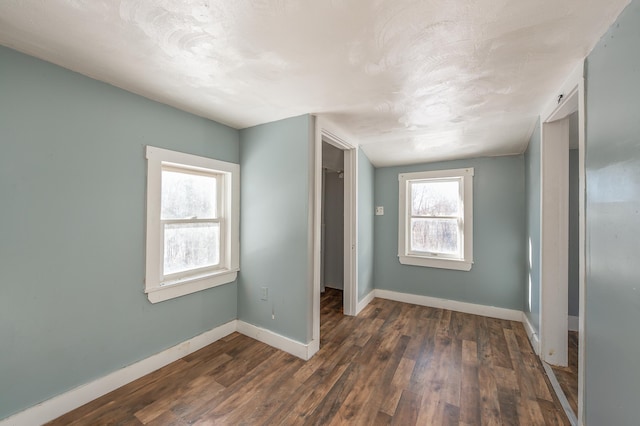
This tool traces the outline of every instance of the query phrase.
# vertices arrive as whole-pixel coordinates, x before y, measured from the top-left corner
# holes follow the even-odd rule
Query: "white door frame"
[[[541,244],[540,327],[540,355],[543,361],[553,365],[568,366],[568,249],[569,223],[568,219],[569,177],[569,121],[567,117],[559,117],[554,115],[541,123],[541,192]]]
[[[358,298],[357,279],[357,168],[358,150],[353,138],[326,119],[321,117],[314,117],[315,127],[314,135],[313,194],[313,202],[312,239],[313,243],[312,258],[312,307],[311,312],[312,338],[311,345],[313,354],[319,349],[320,333],[320,324],[321,250],[322,166],[322,145],[323,141],[331,144],[344,152],[344,280],[343,307],[345,315],[356,315]]]
[[[563,85],[558,95],[562,95],[562,99],[555,98],[541,115],[541,266],[540,299],[540,356],[542,360],[555,365],[567,365],[567,354],[568,316],[567,312],[568,292],[568,179],[564,179],[568,175],[568,129],[563,129],[567,123],[558,122],[578,110],[579,164],[579,318],[578,424],[583,425],[584,407],[586,289],[585,272],[585,233],[586,229],[585,210],[585,125],[584,64],[581,60],[573,72]]]

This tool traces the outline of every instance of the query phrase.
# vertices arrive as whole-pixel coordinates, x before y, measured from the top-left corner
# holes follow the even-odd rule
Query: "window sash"
[[[218,263],[202,267],[189,269],[175,273],[165,274],[164,267],[164,261],[161,262],[160,269],[161,267],[160,276],[162,281],[166,286],[168,282],[174,282],[182,278],[223,269],[225,264],[225,252],[224,248],[225,234],[225,225],[223,219],[172,219],[170,220],[160,220],[160,226],[161,254],[159,259],[164,259],[165,237],[165,225],[172,224],[189,224],[212,223],[219,224],[218,235],[218,248],[219,252],[218,259]]]
[[[226,212],[224,202],[226,195],[224,191],[226,187],[225,180],[225,175],[221,173],[217,173],[212,171],[200,169],[173,163],[163,162],[161,168],[161,180],[162,178],[162,172],[166,171],[170,172],[186,174],[216,178],[216,200],[215,217],[205,219],[218,219],[224,216],[221,212]],[[160,221],[165,221],[161,217]]]
[[[413,186],[426,183],[455,183],[458,188],[458,215],[424,215],[424,217],[459,217],[464,215],[464,206],[463,202],[464,198],[464,193],[463,176],[458,177],[436,178],[429,178],[409,179],[406,181],[407,185],[407,195],[406,202],[407,200],[406,212],[413,217],[418,217],[423,215],[414,215],[413,212],[412,198],[413,192]]]
[[[412,216],[408,222],[408,233],[406,238],[408,243],[407,254],[412,255],[433,257],[455,259],[462,259],[464,251],[463,249],[464,237],[463,233],[464,231],[463,219],[454,217],[453,218],[445,217],[428,217],[420,216],[418,217]],[[421,219],[447,220],[456,221],[457,235],[457,243],[458,251],[453,253],[440,251],[419,250],[412,248],[413,236],[412,223],[414,218]]]
[[[407,194],[406,199],[406,204],[407,220],[405,228],[406,235],[405,239],[406,243],[406,253],[410,255],[454,259],[464,259],[464,192],[463,177],[461,177],[445,178],[410,179],[406,181]],[[412,206],[413,184],[430,183],[432,182],[455,182],[458,187],[458,215],[422,215],[412,214],[413,209]],[[458,240],[457,245],[459,250],[455,253],[450,253],[438,251],[425,251],[417,250],[412,248],[413,234],[413,229],[412,225],[413,219],[432,219],[453,220],[457,221]]]
[[[165,252],[165,229],[167,224],[184,224],[215,223],[219,224],[218,246],[219,254],[218,263],[203,267],[193,268],[178,272],[165,274],[164,267],[164,261],[160,261],[160,273],[161,285],[171,285],[184,278],[208,273],[223,269],[226,265],[225,258],[225,230],[224,217],[225,207],[224,203],[225,197],[225,183],[223,174],[191,167],[180,164],[163,162],[161,168],[161,173],[165,171],[200,176],[212,177],[216,179],[216,200],[215,217],[209,218],[165,219],[160,219],[160,259],[164,259]]]

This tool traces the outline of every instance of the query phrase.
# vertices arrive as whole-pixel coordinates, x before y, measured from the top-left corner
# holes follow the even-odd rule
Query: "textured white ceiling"
[[[504,155],[523,152],[538,114],[577,63],[584,58],[629,0],[236,0],[4,0],[0,2],[0,43],[147,97],[240,128],[307,113],[323,114],[355,136],[374,165],[383,166],[482,156]]]

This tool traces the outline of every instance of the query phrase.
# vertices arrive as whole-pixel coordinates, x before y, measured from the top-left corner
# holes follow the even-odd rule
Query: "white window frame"
[[[399,220],[398,243],[398,256],[401,264],[417,266],[469,271],[473,264],[473,184],[474,168],[465,168],[463,169],[439,170],[399,174]],[[411,208],[410,185],[413,181],[426,180],[452,180],[457,179],[461,180],[460,189],[460,199],[462,203],[462,216],[459,222],[462,250],[462,257],[458,258],[435,253],[431,254],[410,251],[411,231]]]
[[[239,214],[240,168],[237,164],[150,146],[146,146],[147,170],[146,270],[145,277],[145,292],[150,302],[155,303],[232,282],[236,279],[239,268]],[[161,220],[161,189],[163,169],[188,173],[212,175],[219,179],[218,190],[218,209],[217,218],[209,221],[220,223],[220,263],[210,268],[204,268],[163,276],[164,249],[163,234],[163,223],[168,221]]]

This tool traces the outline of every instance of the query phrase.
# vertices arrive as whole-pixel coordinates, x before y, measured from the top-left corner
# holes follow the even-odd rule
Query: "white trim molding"
[[[235,281],[239,270],[239,227],[240,165],[191,154],[164,149],[147,145],[145,155],[147,159],[145,270],[144,290],[151,303],[156,303]],[[216,179],[215,191],[218,195],[217,210],[214,217],[203,219],[209,223],[219,223],[219,264],[178,273],[167,273],[163,268],[164,248],[164,228],[167,222],[162,220],[162,177],[165,171],[193,174],[202,174]],[[198,218],[186,219],[191,223]]]
[[[133,381],[165,366],[206,346],[215,342],[237,330],[237,320],[233,320],[210,330],[156,354],[90,382],[86,383],[6,418],[0,420],[0,425],[5,426],[30,425],[43,424]]]
[[[537,356],[540,352],[540,345],[537,331],[535,329],[527,317],[526,313],[522,312],[522,322],[528,337],[534,350]]]
[[[270,330],[266,329],[241,321],[237,321],[237,331],[242,334],[278,349],[282,350],[288,353],[304,360],[310,359],[317,350],[312,343],[318,342],[315,339],[314,342],[307,344],[302,343],[276,333]]]
[[[375,297],[375,290],[373,290],[367,294],[362,300],[358,302],[355,315],[358,315]]]
[[[359,147],[359,140],[352,134],[344,128],[327,117],[321,114],[317,114],[319,115],[315,115],[316,119],[316,124],[318,128],[322,130],[325,135],[330,137],[335,140],[348,141],[348,144],[353,148]]]
[[[501,319],[522,322],[522,311],[498,307],[482,305],[452,300],[392,291],[381,289],[374,289],[375,297],[407,303],[437,308]]]

